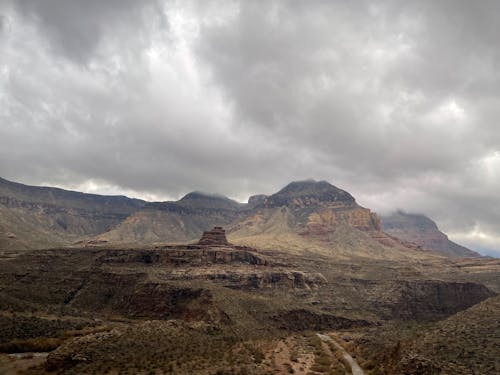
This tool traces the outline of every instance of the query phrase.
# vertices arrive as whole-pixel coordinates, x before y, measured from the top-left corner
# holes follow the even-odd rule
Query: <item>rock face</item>
[[[273,320],[279,322],[281,328],[293,331],[301,331],[310,330],[314,331],[335,330],[344,329],[367,326],[370,324],[364,320],[356,320],[339,317],[330,314],[316,313],[309,310],[301,309],[299,310],[290,310],[273,316]]]
[[[264,204],[266,199],[268,198],[268,196],[263,194],[257,194],[259,195],[254,195],[248,198],[248,206],[250,206],[252,208]]]
[[[391,293],[390,301],[392,313],[391,317],[399,319],[430,319],[437,317],[451,315],[468,308],[488,298],[497,295],[483,285],[474,283],[443,282],[435,280],[419,280],[417,281],[400,281],[389,287]]]
[[[214,246],[225,246],[229,245],[229,244],[226,238],[225,231],[222,227],[214,227],[212,230],[206,231],[203,234],[201,238],[198,242],[199,245]]]
[[[404,241],[409,241],[425,249],[432,250],[448,256],[471,257],[477,257],[481,255],[449,240],[447,236],[439,230],[435,222],[423,215],[403,213],[402,210],[387,216],[382,216],[382,227],[384,231],[393,236]]]

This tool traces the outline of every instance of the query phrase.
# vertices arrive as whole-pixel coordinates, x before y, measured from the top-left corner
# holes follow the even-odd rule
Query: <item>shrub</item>
[[[0,352],[7,353],[39,352],[46,352],[54,350],[61,345],[64,340],[59,338],[46,338],[42,337],[38,338],[23,340],[13,340],[7,343],[0,344]]]

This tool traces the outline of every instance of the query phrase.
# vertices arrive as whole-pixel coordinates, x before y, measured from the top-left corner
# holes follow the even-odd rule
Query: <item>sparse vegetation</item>
[[[36,352],[46,352],[51,351],[55,349],[61,345],[65,340],[61,338],[50,338],[40,337],[38,338],[29,339],[23,340],[15,339],[6,343],[0,344],[0,352],[5,353],[13,353]]]
[[[69,374],[85,373],[162,374],[264,374],[274,371],[293,374],[342,374],[350,370],[336,346],[320,340],[316,332],[340,329],[355,330],[356,334],[339,334],[339,339],[347,337],[346,349],[357,358],[368,374],[379,374],[390,360],[398,339],[404,349],[418,337],[431,345],[440,330],[452,332],[437,323],[420,320],[406,324],[392,322],[379,326],[372,323],[393,317],[405,291],[411,290],[427,298],[435,288],[440,288],[445,282],[400,281],[408,266],[377,261],[355,264],[349,261],[284,253],[260,252],[257,257],[274,263],[265,265],[232,260],[227,254],[217,263],[206,264],[191,253],[184,257],[179,251],[174,265],[162,252],[175,250],[78,249],[74,250],[44,250],[30,256],[22,255],[0,263],[0,342],[0,349],[6,352],[51,351],[47,361],[47,369]],[[453,353],[469,338],[448,334],[457,344],[445,342]],[[146,253],[165,262],[147,264],[136,261]],[[405,308],[417,308],[423,304],[409,304],[404,298]],[[493,350],[487,344],[484,356],[493,356]],[[419,358],[429,358],[429,353],[420,349]],[[464,353],[463,358],[477,358],[477,353]],[[438,306],[426,304],[430,311],[440,311]],[[495,368],[488,361],[480,370]],[[441,360],[455,358],[450,354],[444,355]],[[483,345],[474,339],[469,345]],[[273,343],[280,343],[279,347],[272,348]],[[458,323],[455,330],[463,330]]]
[[[16,340],[21,340],[32,339],[42,337],[59,337],[65,335],[71,336],[76,334],[86,327],[91,330],[95,326],[94,322],[82,320],[77,318],[71,319],[54,319],[40,318],[35,316],[15,314],[0,315],[0,344],[4,344]]]

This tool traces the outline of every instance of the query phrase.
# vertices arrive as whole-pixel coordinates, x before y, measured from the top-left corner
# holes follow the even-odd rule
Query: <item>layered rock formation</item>
[[[294,244],[307,248],[329,248],[338,249],[337,253],[341,251],[345,254],[349,252],[353,255],[365,255],[369,252],[384,257],[385,247],[396,248],[409,250],[401,242],[388,236],[381,231],[380,221],[377,215],[369,210],[358,205],[352,195],[324,181],[305,180],[291,183],[273,195],[251,197],[253,208],[245,219],[231,226],[229,231],[231,240],[259,247],[276,247],[280,248]]]
[[[213,229],[208,231],[204,231],[202,236],[200,240],[198,241],[198,245],[213,246],[225,246],[229,245],[229,244],[226,238],[225,231],[222,227],[214,227]]]

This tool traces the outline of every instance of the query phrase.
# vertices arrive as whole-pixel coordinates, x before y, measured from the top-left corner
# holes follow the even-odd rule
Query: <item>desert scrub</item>
[[[245,344],[244,345],[243,347],[253,359],[254,363],[259,364],[263,362],[265,358],[265,356],[261,349],[258,345],[257,343],[250,342]]]
[[[327,344],[330,350],[333,354],[337,352],[338,349],[337,348],[333,342],[329,341],[328,340]]]
[[[186,374],[213,374],[218,370],[233,368],[233,373],[248,373],[248,368],[253,368],[264,360],[264,355],[257,344],[253,342],[244,343],[232,333],[223,331],[215,335],[207,333],[206,329],[180,321],[147,321],[125,327],[120,327],[108,332],[103,332],[72,339],[49,356],[48,360],[59,357],[72,359],[77,352],[87,359],[86,362],[72,364],[74,373],[86,373],[98,368],[103,370],[108,367],[120,373],[126,373],[130,364],[134,364],[135,373],[146,373],[159,370],[165,373]]]
[[[16,315],[18,316],[0,316],[0,343],[6,343],[13,340],[33,339],[39,337],[57,337],[61,336],[66,332],[80,330],[86,327],[94,327],[96,323],[77,320],[48,319],[29,316]]]
[[[330,356],[326,353],[323,350],[320,354],[315,356],[315,361],[312,367],[311,368],[312,371],[319,372],[328,372],[331,368],[332,364],[332,360]]]
[[[376,363],[371,359],[367,359],[369,360],[364,361],[361,365],[362,368],[369,371],[375,369],[376,365]]]
[[[19,340],[13,340],[7,343],[0,344],[0,352],[7,353],[14,353],[37,352],[46,352],[54,350],[62,344],[64,340],[60,338],[33,338],[35,339]]]
[[[307,336],[309,344],[313,349],[315,353],[315,355],[321,355],[323,352],[322,342],[320,338],[316,335],[318,334],[313,334]]]

